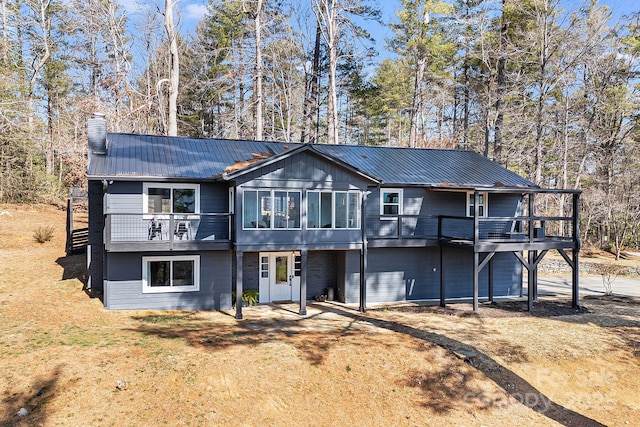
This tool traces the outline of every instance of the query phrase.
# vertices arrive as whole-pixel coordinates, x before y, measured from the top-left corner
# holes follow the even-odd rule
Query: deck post
[[[488,297],[490,302],[493,303],[494,301],[493,293],[494,291],[494,284],[493,257],[489,260],[488,267]]]
[[[533,257],[535,264],[534,268],[532,269],[533,271],[533,281],[534,285],[533,290],[533,299],[534,301],[538,301],[538,290],[537,286],[538,282],[538,264],[537,260],[538,256],[538,251],[533,251]]]
[[[307,267],[308,249],[302,249],[301,252],[300,289],[300,307],[299,314],[303,316],[307,314],[306,306],[307,284]]]
[[[363,313],[366,312],[366,285],[367,263],[367,248],[365,244],[361,250],[360,255],[360,300],[359,311]]]
[[[444,249],[442,245],[440,245],[440,305],[441,307],[445,307],[446,303],[445,294],[445,288],[444,269],[443,271],[444,264],[443,257],[444,253]]]
[[[474,247],[473,273],[473,312],[477,312],[479,308],[478,298],[479,300],[479,254]]]
[[[474,226],[473,249],[474,253],[473,268],[473,311],[476,312],[478,311],[479,281],[479,253],[477,252],[478,248],[479,240],[479,194],[478,190],[474,190],[473,196],[474,198]]]
[[[572,308],[579,308],[579,265],[580,237],[579,221],[580,199],[580,193],[573,194],[573,238],[575,246],[573,250],[573,259],[572,282]]]
[[[528,264],[527,268],[528,272],[528,286],[527,293],[528,299],[527,310],[531,311],[533,307],[534,297],[534,286],[535,288],[534,281],[535,281],[534,270],[537,267],[534,267],[535,258],[534,257],[534,251],[528,249]]]
[[[236,302],[235,300],[236,308],[236,313],[235,317],[238,321],[243,319],[242,310],[242,303],[243,285],[242,283],[243,279],[242,275],[243,265],[243,251],[239,250],[236,250]]]

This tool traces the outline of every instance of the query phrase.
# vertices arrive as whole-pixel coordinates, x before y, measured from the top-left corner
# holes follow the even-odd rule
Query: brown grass
[[[535,316],[522,311],[518,303],[483,305],[476,315],[464,304],[445,308],[412,306],[374,310],[364,314],[335,303],[311,303],[306,318],[295,314],[296,306],[273,305],[244,308],[244,321],[237,321],[227,312],[105,311],[100,301],[84,292],[81,280],[84,255],[64,257],[64,212],[51,207],[0,205],[0,241],[0,381],[0,425],[32,426],[37,425],[147,426],[156,425],[335,425],[412,426],[435,425],[634,425],[640,417],[640,301],[628,298],[584,299],[585,310],[573,310],[555,301],[539,302]],[[51,242],[35,244],[33,233],[38,224],[53,224],[57,229]],[[22,407],[29,412],[24,418],[16,415]]]

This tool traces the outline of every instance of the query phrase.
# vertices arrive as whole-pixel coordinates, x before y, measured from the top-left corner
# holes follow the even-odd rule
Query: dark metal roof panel
[[[108,154],[104,156],[92,156],[89,166],[89,175],[101,177],[159,177],[194,179],[209,179],[221,175],[227,167],[252,159],[252,153],[278,154],[299,145],[257,141],[203,139],[129,134],[109,133],[107,137],[108,141]]]
[[[318,144],[313,148],[330,156],[337,157],[359,169],[367,172],[378,177],[386,184],[413,184],[443,186],[491,187],[536,187],[534,183],[482,156],[472,151],[429,149],[419,149],[361,146],[322,145]]]
[[[254,166],[260,164],[253,154],[264,154],[267,162],[270,156],[282,154],[302,144],[258,141],[204,139],[108,133],[108,154],[92,156],[89,166],[89,177],[119,177],[197,179],[211,179],[221,176],[228,167],[236,166],[235,170],[241,170],[243,161]],[[379,178],[383,185],[426,185],[440,187],[537,187],[533,183],[472,151],[400,148],[342,145],[315,144],[309,147],[319,153],[339,160],[368,175]]]

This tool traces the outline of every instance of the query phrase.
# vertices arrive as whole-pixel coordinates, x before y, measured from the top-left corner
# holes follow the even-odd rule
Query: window
[[[144,213],[151,213],[155,214],[160,213],[172,214],[193,213],[199,213],[199,185],[195,184],[155,184],[145,183],[143,187],[143,193]]]
[[[142,277],[143,287],[143,293],[185,292],[199,291],[199,256],[174,256],[172,257],[142,257],[143,269]]]
[[[403,207],[402,203],[403,201],[403,194],[402,189],[380,189],[380,215],[402,215]]]
[[[487,203],[488,193],[484,192],[478,192],[478,211],[480,217],[487,217]],[[472,217],[474,216],[474,192],[467,192],[467,216]]]
[[[273,229],[300,229],[301,218],[300,214],[301,196],[301,191],[244,190],[243,195],[243,229],[250,229],[264,228]]]
[[[348,229],[360,229],[360,192],[354,191],[307,191],[307,228],[312,229],[325,228]]]
[[[260,264],[261,278],[268,278],[269,276],[269,260],[268,256],[262,256],[261,259]]]

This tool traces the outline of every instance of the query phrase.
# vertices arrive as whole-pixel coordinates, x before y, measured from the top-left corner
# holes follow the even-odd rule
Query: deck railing
[[[113,213],[105,215],[105,242],[116,242],[120,243],[129,242],[150,242],[207,241],[230,241],[231,228],[230,214],[224,213],[176,214],[128,214]]]
[[[477,232],[474,228],[474,217],[440,216],[438,220],[438,236],[442,239],[501,242],[531,242],[549,240],[570,240],[574,239],[573,226],[574,218],[570,217],[539,216],[533,217],[526,216],[506,217],[484,217],[478,218]]]
[[[430,239],[435,240],[442,239],[475,241],[474,217],[450,216],[397,215],[388,216],[372,215],[366,217],[366,233],[368,239]],[[478,218],[477,240],[495,242],[518,242],[541,241],[552,239],[561,240],[573,240],[572,217],[558,217],[544,216],[537,217],[517,216],[515,217],[486,217]]]
[[[372,215],[366,217],[366,233],[368,238],[375,238],[416,239],[438,239],[438,216],[410,215],[390,215],[388,216]]]

